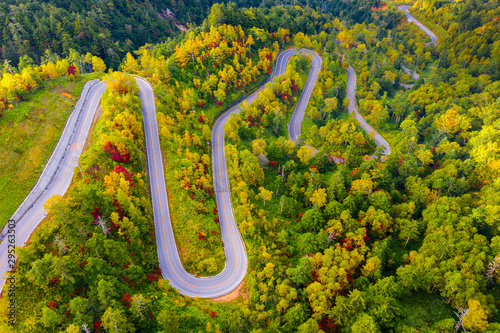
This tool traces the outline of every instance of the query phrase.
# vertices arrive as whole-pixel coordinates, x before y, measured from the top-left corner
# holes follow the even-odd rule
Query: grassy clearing
[[[176,172],[185,161],[182,156],[177,154],[173,149],[166,156],[164,164],[171,219],[179,255],[185,269],[190,273],[197,276],[210,276],[220,273],[224,267],[226,261],[218,224],[215,220],[217,216],[213,213],[216,206],[216,202],[214,197],[203,194],[199,192],[191,197],[190,194],[181,188]]]
[[[27,101],[21,102],[11,110],[6,111],[0,121],[0,140],[2,144],[0,148],[0,204],[0,228],[4,226],[35,184],[45,164],[58,141],[66,121],[78,99],[84,85],[87,81],[102,76],[97,73],[78,76],[74,81],[70,81],[65,77],[60,77],[54,80],[44,82],[42,87],[29,97]],[[63,96],[63,92],[70,94],[71,98]]]

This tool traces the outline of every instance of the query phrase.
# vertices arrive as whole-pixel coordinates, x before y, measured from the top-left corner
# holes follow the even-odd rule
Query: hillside
[[[9,235],[0,245],[0,268],[9,272],[0,302],[0,332],[284,332],[315,333],[500,332],[500,229],[498,192],[500,188],[500,8],[495,1],[478,2],[406,1],[407,8],[391,2],[271,1],[224,3],[173,1],[166,4],[191,31],[124,49],[108,72],[109,54],[88,55],[84,49],[44,60],[40,66],[26,61],[5,66],[0,83],[0,137],[8,143],[8,157],[22,164],[34,141],[47,152],[55,142],[43,139],[45,129],[54,127],[54,110],[44,110],[41,103],[58,103],[50,94],[61,84],[74,95],[90,75],[99,76],[107,86],[77,169],[70,171],[71,185],[63,195],[48,187],[55,195],[43,203],[32,236],[23,232],[36,218],[19,219],[15,240],[27,245],[16,247],[17,261],[13,269],[7,269]],[[82,4],[53,4],[67,11],[93,13],[106,7],[111,15],[126,20],[126,2],[98,2],[94,10]],[[0,166],[0,175],[34,181],[31,172]],[[160,3],[135,4],[150,14],[162,7]],[[9,303],[16,299],[15,325],[8,322]],[[58,119],[59,127],[68,111],[69,101]],[[12,132],[20,127],[32,137]]]
[[[70,49],[82,54],[90,53],[103,59],[108,66],[117,69],[126,54],[148,44],[160,43],[168,40],[178,42],[176,37],[182,33],[179,24],[187,25],[201,25],[207,17],[215,1],[209,0],[183,1],[162,1],[154,0],[142,1],[132,0],[104,1],[30,0],[8,0],[0,3],[0,42],[1,46],[0,62],[7,60],[11,66],[17,66],[22,57],[26,63],[32,61],[38,64],[58,58],[70,57]],[[276,30],[277,22],[266,21],[266,17],[279,15],[275,8],[284,4],[279,1],[260,0],[244,1],[232,1],[232,11],[240,6],[253,9],[238,15],[217,14],[218,23],[239,24],[245,27],[259,26],[268,30]],[[338,17],[342,20],[356,23],[371,21],[370,8],[381,5],[378,0],[358,0],[348,3],[339,0],[326,2],[300,0],[295,3],[300,6],[308,6],[320,12]],[[281,24],[294,32],[314,33],[319,22],[315,22],[316,27],[309,26],[307,20],[289,21],[290,16],[280,18]],[[298,15],[293,10],[288,12],[292,19]],[[393,20],[389,19],[388,24],[391,29]]]
[[[178,31],[172,19],[167,20],[157,15],[167,8],[159,2],[145,2],[120,0],[116,1],[69,1],[7,0],[0,3],[0,17],[1,27],[0,42],[2,46],[1,61],[7,60],[16,66],[21,57],[26,56],[38,63],[52,59],[58,56],[65,57],[69,55],[71,48],[82,54],[89,52],[104,59],[108,66],[117,68],[122,58],[127,52],[131,52],[147,43],[157,43],[163,41],[174,34],[174,30]]]

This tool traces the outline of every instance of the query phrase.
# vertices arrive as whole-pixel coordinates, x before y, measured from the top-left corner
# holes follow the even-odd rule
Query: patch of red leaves
[[[121,299],[121,303],[125,305],[128,309],[130,307],[131,301],[131,294],[130,296],[127,292],[126,295],[125,293]]]
[[[94,207],[94,211],[91,213],[94,219],[93,223],[97,223],[98,219],[98,218],[103,216],[102,212],[100,211],[100,207]]]
[[[52,310],[56,308],[57,306],[57,302],[51,301],[49,301],[48,304],[49,308]]]
[[[129,163],[130,161],[130,156],[128,152],[124,154],[121,154],[115,145],[110,142],[109,142],[105,145],[104,150],[105,152],[110,155],[110,158],[116,161],[125,163]]]

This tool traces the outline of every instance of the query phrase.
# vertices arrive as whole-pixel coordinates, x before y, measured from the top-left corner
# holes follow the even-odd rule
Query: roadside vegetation
[[[446,332],[465,331],[491,333],[500,331],[500,232],[498,192],[500,188],[500,133],[497,125],[500,120],[500,45],[498,39],[500,10],[494,2],[424,2],[418,2],[428,19],[443,25],[450,37],[433,46],[391,3],[379,3],[351,14],[366,21],[340,20],[312,9],[293,6],[245,9],[217,3],[200,28],[193,29],[179,45],[169,42],[145,47],[125,56],[120,69],[146,77],[154,85],[159,126],[176,239],[187,270],[200,276],[219,272],[224,261],[212,188],[210,134],[216,115],[256,87],[269,74],[278,49],[304,47],[317,51],[325,61],[303,124],[303,136],[296,144],[287,139],[286,125],[310,67],[305,56],[293,60],[286,73],[239,114],[232,117],[226,127],[226,151],[235,215],[249,255],[249,267],[239,299],[228,304],[182,297],[160,277],[147,181],[140,161],[143,146],[140,106],[135,82],[120,73],[110,74],[108,90],[103,98],[103,113],[95,129],[93,143],[80,159],[85,178],[75,174],[74,185],[63,198],[57,197],[48,202],[49,215],[28,246],[18,250],[18,323],[13,332],[79,331],[84,324],[90,331],[167,332],[286,332],[313,333]],[[392,153],[385,159],[364,157],[373,153],[375,145],[346,112],[346,70],[351,64],[357,75],[357,99],[360,113],[390,142]],[[4,321],[8,300],[0,298],[0,330],[10,332]],[[294,32],[275,23],[294,21]],[[403,67],[422,76],[412,80]],[[319,150],[315,155],[306,143]]]
[[[17,332],[35,329],[39,331],[54,331],[62,325],[78,332],[82,325],[97,331],[112,330],[115,321],[120,321],[124,327],[134,327],[125,319],[131,315],[138,319],[148,317],[147,321],[142,321],[142,329],[149,330],[155,325],[150,318],[152,299],[160,272],[158,268],[151,203],[149,199],[148,186],[138,151],[143,145],[141,103],[138,96],[139,88],[132,77],[119,72],[114,72],[104,78],[107,88],[101,100],[102,114],[95,127],[94,140],[80,158],[80,163],[85,179],[75,172],[73,184],[64,196],[53,196],[45,205],[48,212],[42,228],[37,229],[32,236],[29,246],[19,248],[16,268],[17,312]],[[32,311],[43,313],[41,321],[31,324],[30,320]],[[1,298],[4,303],[8,298]]]
[[[60,77],[44,80],[38,76],[36,80],[37,89],[31,89],[25,96],[26,101],[6,101],[7,107],[0,119],[0,140],[3,144],[0,148],[0,196],[0,229],[4,226],[35,184],[45,164],[58,141],[66,121],[79,97],[84,84],[89,80],[101,77],[99,73],[68,76],[67,72],[61,71]]]
[[[220,232],[213,182],[211,155],[211,129],[217,116],[245,94],[249,94],[263,82],[270,74],[276,58],[279,40],[283,45],[289,40],[290,32],[284,29],[273,35],[257,28],[250,29],[246,32],[240,27],[222,25],[207,32],[193,33],[179,46],[167,61],[160,51],[155,55],[146,48],[142,49],[137,60],[129,54],[122,67],[127,71],[148,77],[155,89],[161,144],[164,155],[165,174],[173,227],[180,256],[186,270],[195,275],[204,276],[218,274],[224,267],[225,259]],[[152,66],[155,74],[150,75]],[[166,60],[169,67],[163,67]]]

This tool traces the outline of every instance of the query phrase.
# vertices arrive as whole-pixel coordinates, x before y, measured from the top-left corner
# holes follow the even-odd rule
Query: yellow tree
[[[320,208],[326,205],[327,200],[327,196],[326,189],[322,188],[320,188],[313,193],[310,199],[311,203],[316,204],[317,204],[319,208]]]
[[[301,147],[300,147],[297,153],[297,156],[302,163],[306,164],[310,163],[309,162],[313,157],[313,151],[311,147],[305,145]]]
[[[220,89],[220,84],[218,90],[214,92],[214,96],[215,96],[218,102],[224,102],[226,98],[226,92],[224,90]]]
[[[266,190],[263,186],[259,187],[259,197],[264,200],[263,201],[264,207],[265,205],[266,200],[271,200],[272,198],[272,191]]]
[[[446,113],[440,116],[436,121],[436,127],[441,131],[445,133],[453,135],[458,132],[462,132],[467,130],[471,127],[471,123],[470,119],[466,116],[459,113],[461,111],[461,107],[454,105],[453,107],[446,111]]]
[[[487,321],[489,311],[483,307],[479,301],[473,299],[469,299],[468,303],[469,309],[467,313],[463,318],[463,324],[464,328],[469,329],[473,332],[483,332],[487,330],[488,324],[488,319]]]
[[[262,154],[265,156],[267,156],[267,152],[266,151],[267,147],[267,143],[262,139],[255,139],[252,144],[252,148],[253,154],[257,156],[261,154]]]
[[[127,53],[126,58],[126,60],[122,68],[124,72],[131,73],[137,73],[139,68],[139,66],[136,59],[133,57],[131,53]]]
[[[30,89],[34,89],[38,88],[37,78],[38,79],[38,73],[37,73],[33,67],[27,67],[22,70],[22,71],[20,75],[21,77],[20,83],[24,90],[29,91]]]
[[[49,62],[46,64],[41,66],[42,72],[43,73],[45,74],[51,79],[55,78],[58,75],[56,67],[54,63],[50,62]]]
[[[92,58],[92,66],[94,71],[97,72],[103,72],[106,70],[106,66],[103,60],[98,57],[94,56]]]
[[[336,110],[337,109],[338,101],[336,97],[332,97],[334,98],[328,98],[324,100],[325,105],[324,106],[323,111],[324,109],[324,114],[328,113],[329,114]]]
[[[64,76],[68,74],[67,72],[69,65],[70,65],[68,60],[66,59],[61,59],[63,60],[58,60],[56,64],[56,69],[59,75],[60,76]]]
[[[420,161],[422,165],[428,165],[432,163],[433,163],[433,156],[431,151],[430,150],[426,150],[422,149],[418,151],[416,155],[417,157]]]
[[[351,191],[352,193],[360,192],[363,194],[367,195],[372,193],[374,187],[374,183],[373,182],[368,174],[363,174],[362,178],[360,179],[355,180],[352,182]]]
[[[249,47],[249,52],[251,52],[251,45],[254,45],[255,43],[254,39],[253,39],[252,35],[249,35],[247,41],[246,40],[246,45],[250,46]]]

